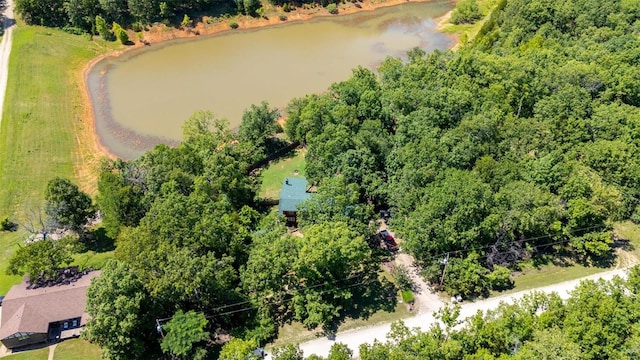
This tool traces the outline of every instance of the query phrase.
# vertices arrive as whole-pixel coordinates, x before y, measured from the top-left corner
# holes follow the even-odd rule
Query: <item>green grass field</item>
[[[39,349],[20,352],[6,356],[4,359],[9,360],[48,360],[49,348],[43,348]]]
[[[460,41],[454,48],[454,50],[463,45],[467,41],[472,40],[477,34],[482,27],[492,11],[498,3],[498,0],[478,0],[477,2],[483,18],[477,21],[473,24],[458,24],[458,25],[448,22],[442,26],[439,30],[446,33],[456,35]]]
[[[82,339],[70,339],[62,342],[57,345],[55,350],[53,360],[101,360],[101,351],[99,347]]]
[[[348,318],[344,320],[342,324],[338,327],[338,331],[341,332],[367,326],[372,326],[378,324],[387,323],[403,319],[415,315],[408,311],[406,304],[402,303],[397,303],[394,313],[381,310],[376,312],[366,319],[358,319]],[[315,339],[319,337],[323,336],[321,329],[311,330],[307,330],[301,322],[293,322],[280,327],[278,337],[268,348],[269,349],[280,347],[289,344],[297,344]]]
[[[522,273],[516,276],[514,280],[515,284],[514,288],[506,291],[492,293],[492,295],[499,295],[546,286],[566,281],[574,280],[580,278],[621,267],[626,267],[636,264],[640,259],[640,226],[634,224],[630,221],[618,222],[614,224],[614,232],[616,236],[623,243],[613,250],[616,256],[614,262],[609,266],[602,267],[596,266],[588,266],[572,262],[567,266],[550,263],[536,268],[531,268],[527,269]]]
[[[273,162],[265,169],[260,173],[261,185],[259,197],[271,199],[278,199],[285,177],[304,177],[306,163],[305,161],[306,149],[296,149],[292,156],[284,157]]]
[[[92,125],[86,115],[87,108],[83,102],[82,87],[82,69],[92,59],[119,45],[69,34],[60,30],[26,25],[20,22],[14,32],[6,96],[0,130],[0,217],[9,216],[13,221],[24,222],[26,210],[40,208],[47,182],[55,176],[63,176],[71,179],[91,194],[95,188],[95,171],[99,157],[96,153],[92,133]],[[19,242],[27,235],[20,231],[15,233],[0,233],[0,294],[5,294],[9,287],[19,281],[20,277],[5,275],[5,264]]]

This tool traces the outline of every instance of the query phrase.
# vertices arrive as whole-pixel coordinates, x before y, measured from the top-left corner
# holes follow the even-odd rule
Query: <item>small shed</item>
[[[287,220],[287,226],[297,226],[297,217],[298,205],[311,197],[311,195],[308,191],[308,181],[304,178],[286,178],[283,184],[279,200],[279,213],[286,216]]]

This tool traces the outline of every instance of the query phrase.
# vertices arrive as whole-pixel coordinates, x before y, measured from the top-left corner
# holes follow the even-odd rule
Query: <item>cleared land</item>
[[[49,348],[47,347],[35,350],[31,350],[17,353],[6,356],[4,359],[9,360],[48,360]]]
[[[260,173],[261,185],[259,196],[262,198],[278,200],[283,182],[286,177],[305,177],[305,170],[306,164],[305,159],[306,153],[306,149],[298,149],[286,156],[274,161],[265,169]]]
[[[98,346],[81,339],[71,339],[62,342],[57,345],[55,350],[53,360],[101,360],[101,351]]]
[[[498,4],[499,0],[478,0],[477,2],[483,18],[472,24],[459,24],[457,25],[449,22],[451,13],[441,19],[438,29],[440,31],[451,34],[456,37],[459,41],[453,48],[454,50],[463,45],[468,41],[472,40],[477,34],[489,17],[488,16]]]
[[[113,49],[118,45],[82,36],[72,35],[59,30],[35,26],[28,26],[20,22],[14,32],[13,47],[10,59],[6,99],[0,131],[0,217],[9,216],[13,221],[23,222],[27,220],[25,214],[27,210],[40,208],[47,182],[55,176],[67,177],[78,183],[86,192],[95,193],[95,171],[99,158],[93,134],[93,126],[86,116],[87,108],[83,101],[82,88],[82,69],[88,61]],[[0,280],[0,294],[6,293],[10,286],[18,282],[20,277],[5,275],[5,264],[19,242],[26,236],[20,231],[16,233],[0,233]]]

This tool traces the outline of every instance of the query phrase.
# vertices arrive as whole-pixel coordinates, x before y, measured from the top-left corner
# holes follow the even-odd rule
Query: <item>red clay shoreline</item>
[[[82,73],[82,99],[85,105],[83,110],[85,118],[90,125],[92,140],[95,146],[96,153],[112,159],[117,158],[101,141],[97,132],[95,110],[88,86],[88,75],[96,64],[106,58],[118,57],[133,50],[143,47],[166,42],[177,39],[219,35],[227,32],[238,31],[229,27],[229,21],[235,21],[239,26],[239,30],[253,30],[295,22],[307,21],[315,18],[332,17],[376,10],[376,9],[403,4],[410,0],[384,0],[378,3],[374,3],[370,0],[364,0],[358,3],[359,8],[353,3],[347,3],[339,6],[339,13],[335,15],[329,14],[326,9],[319,7],[308,9],[297,9],[288,13],[284,13],[287,17],[287,21],[281,21],[276,14],[271,14],[268,19],[243,16],[239,18],[221,20],[213,24],[199,23],[189,30],[169,28],[163,25],[155,26],[143,32],[144,42],[138,41],[132,46],[125,47],[119,50],[100,55],[87,63],[84,67]],[[450,12],[436,19],[439,29],[449,18]],[[138,40],[135,33],[129,31],[130,39]],[[433,0],[413,0],[411,2],[430,2]]]

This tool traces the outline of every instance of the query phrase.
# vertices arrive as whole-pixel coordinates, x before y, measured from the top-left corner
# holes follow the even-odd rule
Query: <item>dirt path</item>
[[[413,291],[416,304],[417,314],[431,313],[431,312],[435,311],[442,306],[443,302],[436,293],[432,291],[430,287],[426,284],[420,275],[419,270],[414,264],[414,260],[411,255],[404,253],[400,253],[395,258],[395,264],[405,266],[409,271],[410,276],[414,283],[414,287]]]
[[[3,109],[8,77],[8,70],[9,57],[12,45],[12,33],[15,26],[15,22],[13,10],[14,7],[13,0],[5,0],[4,4],[4,11],[2,19],[2,24],[4,31],[0,45],[0,125],[2,119]]]
[[[414,284],[414,296],[417,308],[417,314],[431,313],[441,307],[443,303],[441,299],[424,281],[420,273],[420,269],[415,264],[415,259],[410,255],[402,251],[395,256],[394,263],[397,266],[402,266],[409,270],[409,274]],[[385,223],[381,222],[378,231],[387,230],[397,241],[398,239],[396,235]],[[402,249],[402,242],[400,239],[400,246]]]
[[[52,360],[54,359],[54,355],[56,347],[57,347],[57,343],[50,346],[49,345],[49,349],[48,360]]]

